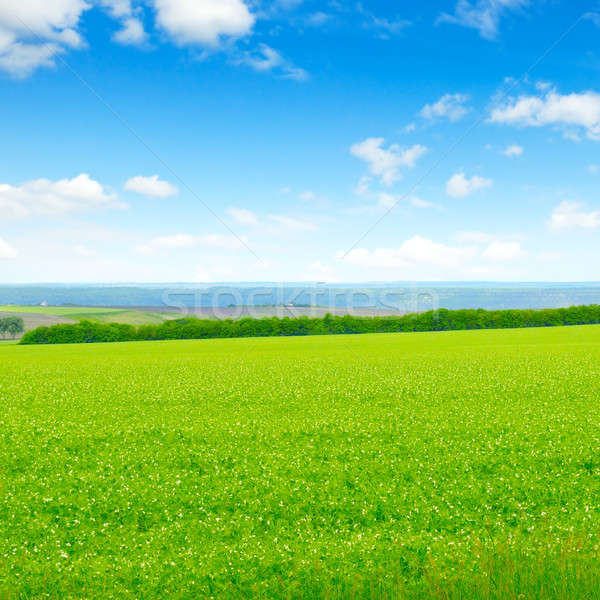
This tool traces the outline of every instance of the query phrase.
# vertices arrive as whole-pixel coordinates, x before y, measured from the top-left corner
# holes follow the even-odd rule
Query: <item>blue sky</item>
[[[223,0],[22,0],[16,8],[10,0],[0,0],[0,104],[2,111],[2,159],[0,163],[0,282],[193,281],[576,281],[600,280],[596,257],[600,248],[600,83],[600,4],[551,0],[455,0],[414,3],[381,1]]]

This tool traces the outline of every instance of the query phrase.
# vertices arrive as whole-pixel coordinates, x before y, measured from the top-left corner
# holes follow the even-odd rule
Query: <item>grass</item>
[[[75,321],[88,320],[106,323],[112,322],[125,323],[135,325],[159,324],[168,319],[177,318],[179,314],[146,311],[146,310],[115,309],[102,307],[55,307],[6,305],[0,307],[0,313],[18,313],[22,315],[47,315],[65,318]]]
[[[246,339],[63,346],[0,346],[0,598],[147,598],[429,598],[452,599],[595,598],[600,585],[600,326],[562,328],[297,338]]]

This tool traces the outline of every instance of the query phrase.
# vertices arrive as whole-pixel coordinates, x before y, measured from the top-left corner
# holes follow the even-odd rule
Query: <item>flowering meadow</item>
[[[595,598],[600,581],[600,326],[287,338],[226,339],[43,346],[0,345],[0,599],[19,599],[376,598]]]

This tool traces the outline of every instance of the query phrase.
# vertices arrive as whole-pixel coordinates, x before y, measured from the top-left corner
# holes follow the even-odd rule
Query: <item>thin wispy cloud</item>
[[[445,94],[439,100],[434,103],[425,105],[419,113],[421,117],[430,120],[446,118],[452,122],[459,121],[468,114],[469,108],[465,105],[469,100],[469,95],[456,93],[454,94]]]
[[[514,144],[505,148],[503,152],[504,156],[511,158],[515,157],[520,156],[522,155],[524,151],[523,147],[519,145]]]
[[[263,42],[255,51],[246,53],[236,60],[236,63],[246,65],[258,72],[271,72],[283,78],[302,82],[307,80],[309,76],[307,71],[295,65],[283,57],[281,53]]]
[[[473,1],[465,0],[458,0],[453,13],[442,13],[437,20],[438,23],[448,23],[474,29],[478,31],[481,37],[489,40],[493,40],[497,38],[499,34],[499,28],[501,20],[510,13],[518,11],[523,9],[529,5],[529,0],[477,0]]]

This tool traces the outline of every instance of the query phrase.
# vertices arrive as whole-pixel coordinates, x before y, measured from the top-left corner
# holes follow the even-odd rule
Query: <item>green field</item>
[[[172,313],[155,312],[137,309],[118,309],[102,307],[68,307],[40,306],[0,305],[0,313],[16,313],[21,316],[36,315],[50,317],[57,317],[56,323],[60,323],[67,319],[74,322],[81,320],[88,320],[106,323],[115,322],[136,325],[159,324],[169,319],[175,318],[180,315]]]
[[[411,334],[217,340],[57,346],[0,345],[0,597],[10,599],[380,598],[596,598],[600,580],[600,326]]]

